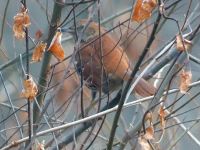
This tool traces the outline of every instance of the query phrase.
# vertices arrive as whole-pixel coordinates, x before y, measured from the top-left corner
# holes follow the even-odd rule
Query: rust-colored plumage
[[[125,52],[112,37],[110,34],[106,34],[102,36],[101,41],[97,40],[88,45],[90,42],[99,36],[99,27],[97,23],[93,22],[91,22],[88,27],[86,31],[86,35],[88,36],[88,39],[83,39],[83,41],[81,44],[81,49],[79,52],[80,56],[80,60],[77,54],[77,59],[78,65],[76,66],[80,66],[80,63],[82,63],[83,70],[82,71],[84,79],[85,80],[86,80],[88,84],[97,87],[95,88],[99,88],[102,84],[101,80],[101,76],[102,64],[104,69],[103,84],[106,84],[106,75],[108,76],[110,81],[117,82],[121,80],[125,80],[127,81],[130,77],[131,71],[128,58]],[[143,79],[141,79],[134,89],[139,95],[143,96],[147,96],[155,94],[155,90],[154,86],[153,86]],[[102,26],[101,29],[101,34],[104,34],[106,31]],[[82,26],[87,21],[83,20],[79,22]],[[102,47],[101,48],[100,43],[102,43]]]

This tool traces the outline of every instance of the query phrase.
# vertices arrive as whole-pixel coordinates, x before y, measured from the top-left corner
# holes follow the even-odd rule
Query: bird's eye
[[[61,28],[60,27],[56,29],[58,30],[56,31],[61,32]]]

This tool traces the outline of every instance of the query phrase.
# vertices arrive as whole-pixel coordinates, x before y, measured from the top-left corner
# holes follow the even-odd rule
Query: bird
[[[97,95],[94,91],[98,91],[101,87],[103,92],[107,94],[109,92],[115,90],[122,85],[123,81],[128,81],[131,77],[132,69],[131,69],[129,60],[124,50],[112,36],[110,33],[107,33],[106,29],[98,24],[97,22],[92,21],[86,26],[84,25],[88,23],[88,19],[81,19],[77,24],[76,30],[72,28],[70,32],[74,38],[77,37],[76,34],[81,37],[79,48],[76,52],[75,56],[77,72],[83,76],[83,80],[85,81],[87,86],[93,91],[93,96]],[[154,95],[156,91],[156,89],[152,84],[145,80],[146,79],[141,78],[133,90],[139,95],[143,97]],[[99,29],[102,36],[99,38]],[[82,35],[80,33],[84,31]]]

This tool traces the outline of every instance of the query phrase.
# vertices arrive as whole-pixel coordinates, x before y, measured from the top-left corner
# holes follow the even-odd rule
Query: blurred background
[[[21,5],[20,0],[0,0],[0,76],[1,80],[0,85],[0,147],[2,148],[16,140],[22,139],[28,136],[27,107],[27,100],[20,97],[20,94],[23,88],[23,81],[25,78],[23,71],[26,66],[26,61],[24,56],[26,48],[25,40],[18,40],[14,38],[12,29],[13,23],[13,17],[19,12]],[[63,33],[62,40],[62,45],[64,49],[66,58],[70,57],[63,62],[59,63],[53,70],[51,66],[59,62],[53,55],[49,67],[48,78],[48,88],[44,102],[41,109],[49,102],[49,104],[38,126],[37,132],[65,124],[80,119],[81,109],[80,101],[81,99],[80,76],[76,74],[74,66],[75,63],[71,56],[74,51],[74,41],[69,33]],[[156,149],[175,149],[185,150],[189,149],[198,150],[200,146],[199,123],[199,109],[200,105],[199,100],[199,85],[193,87],[183,96],[178,92],[167,96],[165,102],[165,107],[171,105],[174,101],[178,100],[173,106],[173,108],[169,108],[169,112],[175,110],[184,104],[186,105],[175,112],[174,116],[167,120],[163,136],[159,126],[155,127],[155,138],[152,142]],[[102,0],[100,1],[93,1],[79,4],[74,10],[74,14],[77,15],[76,21],[87,18],[91,11],[97,9],[93,17],[95,21],[101,20],[102,26],[108,30],[125,21],[130,19],[135,1],[125,0]],[[126,51],[126,52],[133,68],[142,52],[150,35],[157,16],[157,8],[153,12],[151,18],[141,24],[133,21],[128,21],[122,25],[116,28],[110,33],[120,44]],[[40,40],[47,41],[49,34],[50,22],[56,0],[28,0],[27,6],[31,21],[31,25],[29,28],[29,50],[32,54],[36,43]],[[69,144],[65,145],[62,149],[86,149],[96,135],[97,137],[92,145],[89,149],[106,149],[107,144],[109,137],[115,112],[107,114],[103,126],[101,119],[93,124],[92,127],[82,131],[80,136],[73,135]],[[188,17],[183,34],[191,32],[199,25],[200,15],[199,0],[178,0],[180,1],[165,12],[171,17],[176,19],[181,27],[185,22],[185,18]],[[142,117],[147,108],[148,101],[124,108],[121,114],[116,134],[114,141],[115,145],[112,149],[118,149],[119,144],[128,129],[132,129]],[[177,25],[173,20],[162,18],[161,22],[163,23],[156,34],[155,39],[145,59],[146,61],[153,56],[174,39],[179,32]],[[53,149],[62,141],[83,126],[79,124],[68,128],[45,134],[36,138],[34,143],[40,143],[44,142],[46,149]],[[197,34],[193,44],[193,48],[188,53],[196,57],[195,61],[185,59],[186,68],[192,71],[192,82],[199,80],[199,74],[200,68],[198,60],[200,56],[199,52],[199,34]],[[87,117],[96,114],[98,110],[98,94],[95,100],[92,101],[91,92],[84,83],[83,90],[83,96],[84,108],[87,108],[88,112]],[[30,73],[36,83],[38,84],[43,61],[35,63],[30,63]],[[162,81],[168,71],[170,65],[167,63],[162,71],[151,79],[150,83],[159,85]],[[143,146],[148,142],[143,143],[134,140],[130,140],[125,149],[152,149],[148,146]],[[61,22],[65,19],[74,6],[69,4],[77,1],[66,0],[62,9]],[[177,73],[172,80],[170,89],[178,88],[179,84],[179,76]],[[70,15],[62,28],[68,28],[74,25],[73,15]],[[108,98],[105,93],[102,97],[101,109],[107,104]],[[129,96],[129,102],[141,98],[140,96],[133,94]],[[110,100],[116,96],[120,88],[110,93]],[[165,0],[164,2],[166,7],[174,3],[174,0]],[[38,40],[35,35],[37,31],[42,31],[42,37]],[[10,149],[24,149],[24,142],[15,147]],[[158,115],[156,111],[153,115],[154,121],[158,120]],[[97,133],[102,124],[102,128],[98,134]],[[141,69],[146,68],[144,64]],[[162,60],[166,57],[162,55]]]

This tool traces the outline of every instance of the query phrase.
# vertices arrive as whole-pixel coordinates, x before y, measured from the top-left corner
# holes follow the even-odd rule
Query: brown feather
[[[84,79],[88,81],[89,83],[93,84],[97,87],[101,87],[101,63],[102,61],[103,65],[106,74],[112,74],[120,79],[126,80],[127,81],[130,77],[131,71],[128,58],[125,52],[117,43],[111,36],[110,34],[106,34],[102,36],[101,40],[102,44],[102,56],[101,53],[100,40],[95,40],[92,44],[86,45],[93,40],[94,40],[94,38],[98,38],[99,30],[98,24],[94,22],[93,22],[89,25],[88,29],[89,28],[86,32],[91,32],[90,28],[93,31],[97,31],[94,33],[90,33],[93,34],[93,38],[89,40],[88,42],[84,43],[82,43],[84,48],[80,50],[80,54],[83,66],[83,73]],[[136,84],[135,90],[139,95],[143,96],[147,96],[152,95],[155,93],[155,89],[153,85],[149,84],[148,82],[143,79],[141,79],[137,85]],[[104,34],[106,31],[102,26],[101,29],[101,34]],[[81,23],[85,22],[86,21],[82,21]]]

